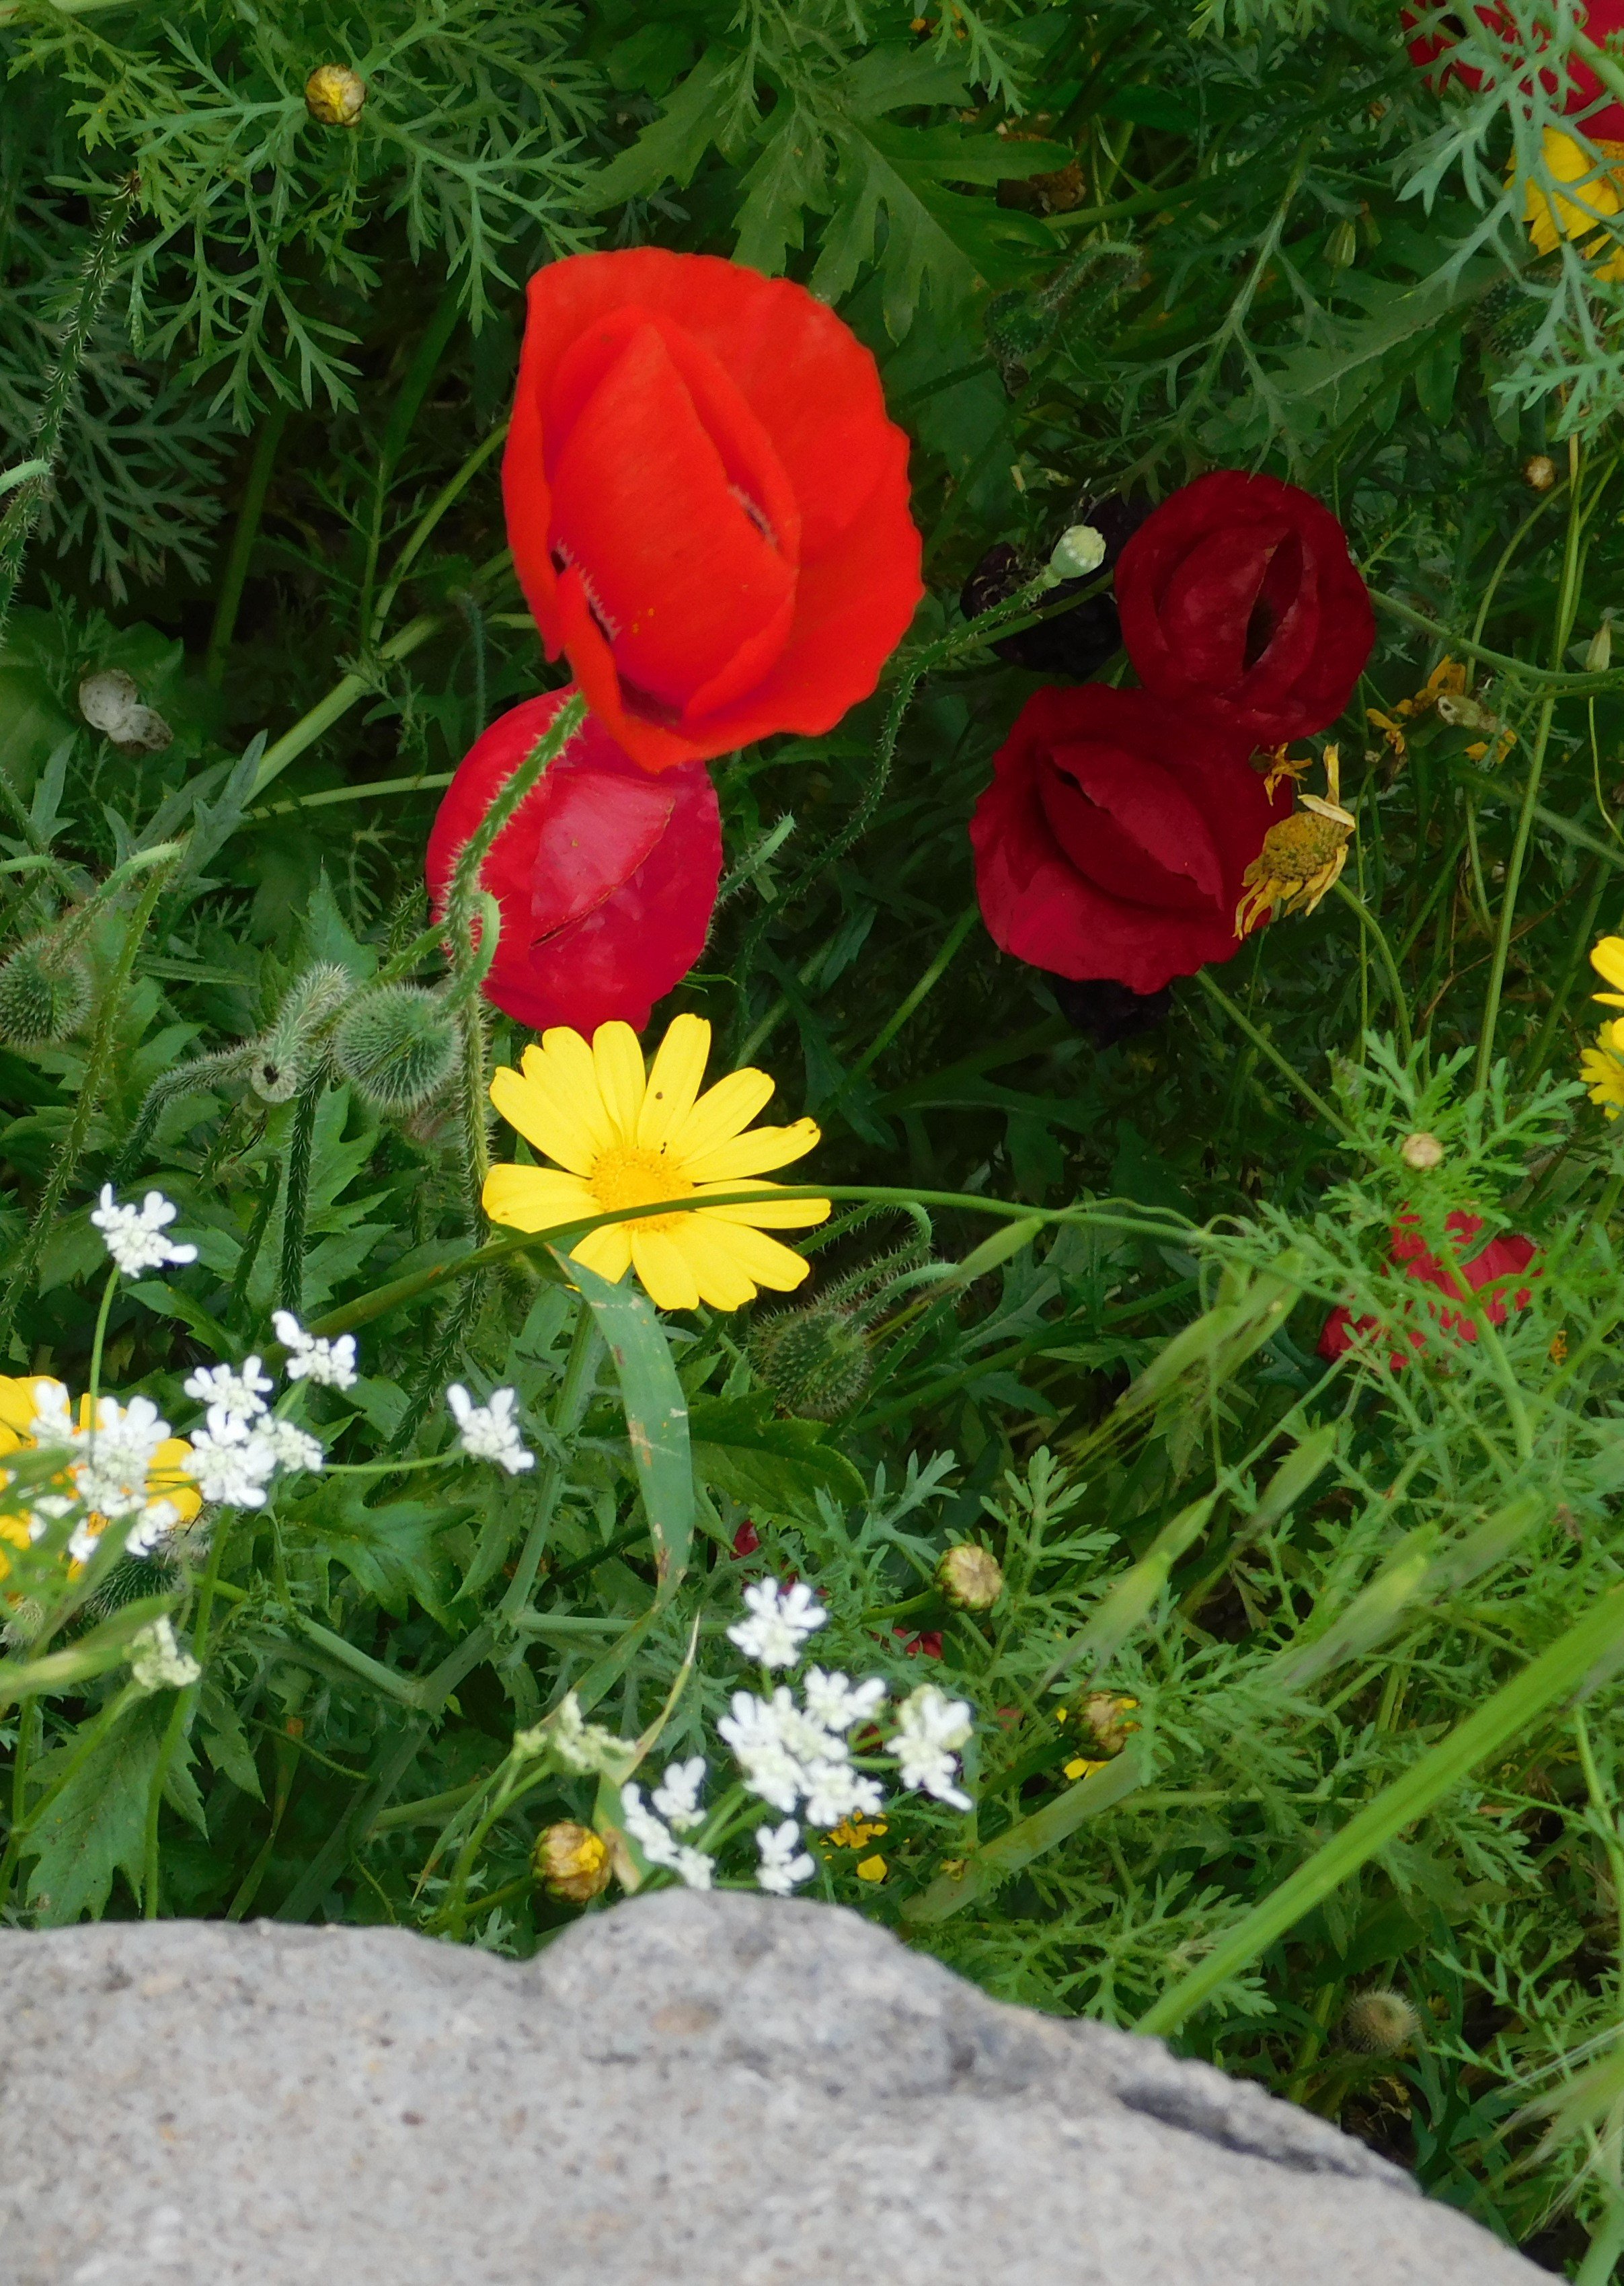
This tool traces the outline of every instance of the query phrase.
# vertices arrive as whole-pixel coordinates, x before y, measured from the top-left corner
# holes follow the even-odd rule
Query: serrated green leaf
[[[662,189],[668,183],[685,188],[717,135],[721,114],[717,92],[734,59],[721,48],[711,48],[679,85],[659,117],[588,183],[579,201],[581,213],[589,215]]]
[[[88,1916],[98,1919],[106,1906],[115,1872],[122,1872],[136,1892],[142,1878],[147,1802],[173,1701],[166,1691],[135,1700],[92,1749],[26,1839],[24,1853],[35,1859],[27,1895],[42,1927],[61,1927]]]
[[[693,1406],[690,1424],[695,1475],[743,1505],[775,1517],[816,1519],[820,1491],[841,1508],[863,1501],[864,1481],[850,1462],[824,1440],[816,1423],[777,1417],[771,1399],[760,1394],[739,1398],[703,1399]]]

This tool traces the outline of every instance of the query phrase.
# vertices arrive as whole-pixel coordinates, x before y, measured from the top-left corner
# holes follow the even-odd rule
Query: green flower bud
[[[1416,2011],[1406,1998],[1390,1990],[1373,1990],[1352,1997],[1343,2012],[1339,2029],[1344,2046],[1359,2053],[1394,2055],[1414,2043],[1422,2027]]]
[[[351,127],[358,122],[367,99],[367,83],[350,67],[329,63],[313,68],[307,79],[304,93],[307,108],[313,121],[330,127]]]
[[[1108,550],[1104,535],[1091,524],[1078,524],[1063,532],[1050,556],[1049,571],[1057,582],[1088,576],[1100,569]]]
[[[975,1543],[960,1543],[946,1549],[936,1566],[935,1580],[949,1602],[960,1611],[981,1612],[991,1609],[1004,1591],[1005,1580],[1001,1568],[989,1550]]]
[[[1357,225],[1352,217],[1343,217],[1331,230],[1326,245],[1326,258],[1328,265],[1336,272],[1352,266],[1357,256],[1359,240]]]
[[[251,1084],[264,1100],[276,1105],[291,1100],[320,1067],[327,1050],[319,1036],[342,1007],[354,988],[350,974],[336,964],[324,963],[304,973],[287,991],[272,1029],[256,1046],[249,1071]]]
[[[1612,660],[1612,619],[1604,617],[1586,650],[1584,664],[1587,673],[1604,673],[1610,670]]]
[[[788,1412],[812,1419],[831,1420],[844,1412],[861,1397],[871,1378],[871,1366],[865,1336],[847,1312],[816,1304],[801,1309],[775,1313],[754,1332],[751,1351],[758,1374]]]
[[[81,1028],[89,1013],[92,997],[92,980],[89,963],[79,951],[50,934],[42,934],[20,946],[0,966],[0,1037],[23,1046],[68,1038]]]
[[[461,1050],[461,1029],[438,996],[416,987],[393,984],[361,994],[345,1013],[334,1037],[334,1056],[339,1069],[368,1104],[398,1113],[412,1110],[441,1092],[453,1076]]]

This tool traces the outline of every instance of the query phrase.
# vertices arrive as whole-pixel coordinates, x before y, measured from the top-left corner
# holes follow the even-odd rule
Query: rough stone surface
[[[1544,2275],[1328,2124],[1143,2039],[1003,2006],[847,1912],[807,1904],[673,1892],[586,1918],[526,1966],[397,1933],[193,1923],[121,1924],[0,1936],[0,2266],[4,2286],[1509,2286]]]

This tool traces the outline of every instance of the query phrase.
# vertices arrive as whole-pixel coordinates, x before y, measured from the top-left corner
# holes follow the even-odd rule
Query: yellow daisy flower
[[[1594,161],[1575,138],[1555,128],[1546,128],[1541,139],[1546,166],[1557,181],[1577,185],[1573,200],[1557,194],[1553,201],[1532,181],[1525,185],[1525,218],[1535,252],[1546,256],[1556,250],[1560,237],[1580,241],[1596,231],[1595,245],[1581,249],[1590,255],[1614,247],[1614,241],[1596,228],[1598,224],[1620,215],[1624,172],[1615,162],[1596,173]],[[1624,277],[1624,253],[1614,249],[1595,270],[1598,279]],[[1624,161],[1624,144],[1592,138],[1594,148],[1608,162]]]
[[[735,1309],[754,1299],[759,1287],[791,1291],[808,1277],[808,1264],[765,1232],[810,1226],[828,1218],[829,1201],[774,1199],[777,1186],[749,1179],[800,1158],[821,1139],[817,1125],[806,1117],[787,1127],[745,1130],[775,1091],[769,1075],[746,1067],[699,1093],[712,1037],[708,1021],[685,1014],[673,1021],[647,1072],[636,1033],[619,1021],[598,1028],[590,1044],[572,1029],[553,1029],[524,1052],[519,1072],[505,1067],[493,1076],[490,1097],[501,1116],[557,1165],[547,1169],[506,1164],[493,1168],[484,1188],[484,1206],[493,1221],[527,1231],[541,1231],[598,1213],[646,1203],[751,1192],[748,1202],[639,1218],[593,1231],[573,1246],[571,1257],[614,1282],[631,1267],[658,1307]]]
[[[1617,1119],[1624,1104],[1624,1021],[1615,1021],[1604,1024],[1597,1037],[1597,1046],[1582,1052],[1581,1075],[1592,1101],[1604,1108],[1609,1120]],[[1596,998],[1608,998],[1612,996],[1597,995]]]
[[[164,1504],[182,1525],[195,1517],[203,1503],[196,1486],[184,1470],[193,1449],[186,1439],[169,1437],[152,1454],[144,1486],[147,1510]],[[47,1376],[0,1377],[0,1455],[36,1446],[32,1425],[60,1386]],[[0,1515],[0,1580],[12,1568],[3,1544],[26,1549],[35,1537],[27,1515]],[[91,1421],[91,1400],[87,1393],[79,1399],[77,1436],[88,1436]],[[56,1482],[60,1492],[71,1496],[77,1470],[71,1462]],[[93,1514],[85,1520],[89,1534],[99,1538],[106,1517]],[[7,1473],[0,1469],[0,1491],[11,1481]],[[74,1563],[69,1571],[76,1574],[83,1566]]]
[[[1624,937],[1606,936],[1600,940],[1589,954],[1591,964],[1604,981],[1614,988],[1612,991],[1594,993],[1592,997],[1597,1001],[1612,1007],[1624,1008]]]

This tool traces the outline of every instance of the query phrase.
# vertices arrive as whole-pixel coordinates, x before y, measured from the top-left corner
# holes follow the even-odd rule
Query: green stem
[[[75,1174],[108,1081],[119,1021],[122,1015],[135,960],[169,871],[168,863],[152,871],[133,910],[116,960],[103,992],[70,1125],[0,1299],[0,1352],[11,1336],[20,1305],[31,1282],[62,1200]]]
[[[437,495],[417,524],[394,564],[390,581],[378,599],[369,632],[374,641],[386,623],[410,568],[440,522],[477,472],[506,440],[509,423],[503,422],[482,440]]]
[[[551,1419],[555,1449],[547,1461],[537,1494],[532,1519],[511,1580],[497,1608],[501,1620],[510,1628],[528,1605],[564,1482],[564,1468],[562,1447],[579,1425],[587,1388],[587,1375],[596,1347],[595,1321],[585,1301],[579,1303],[572,1343]]]
[[[319,1076],[306,1085],[296,1100],[288,1165],[281,1252],[278,1286],[280,1305],[297,1317],[302,1314],[304,1264],[316,1116],[326,1084],[325,1076]]]
[[[226,664],[252,555],[258,536],[267,490],[290,408],[286,401],[278,398],[264,416],[253,451],[208,643],[204,670],[206,681],[217,690],[224,682]]]
[[[1344,1139],[1351,1139],[1352,1131],[1299,1074],[1273,1043],[1220,989],[1204,967],[1195,973],[1199,984],[1229,1019],[1273,1065],[1327,1124]]]
[[[1355,913],[1376,948],[1386,976],[1403,1052],[1407,1056],[1414,1043],[1406,995],[1394,956],[1384,929],[1360,897],[1340,878],[1332,886],[1336,895]]]
[[[96,1421],[105,1339],[113,1301],[117,1291],[121,1274],[115,1263],[110,1269],[106,1281],[94,1330],[88,1390],[91,1423]]]

